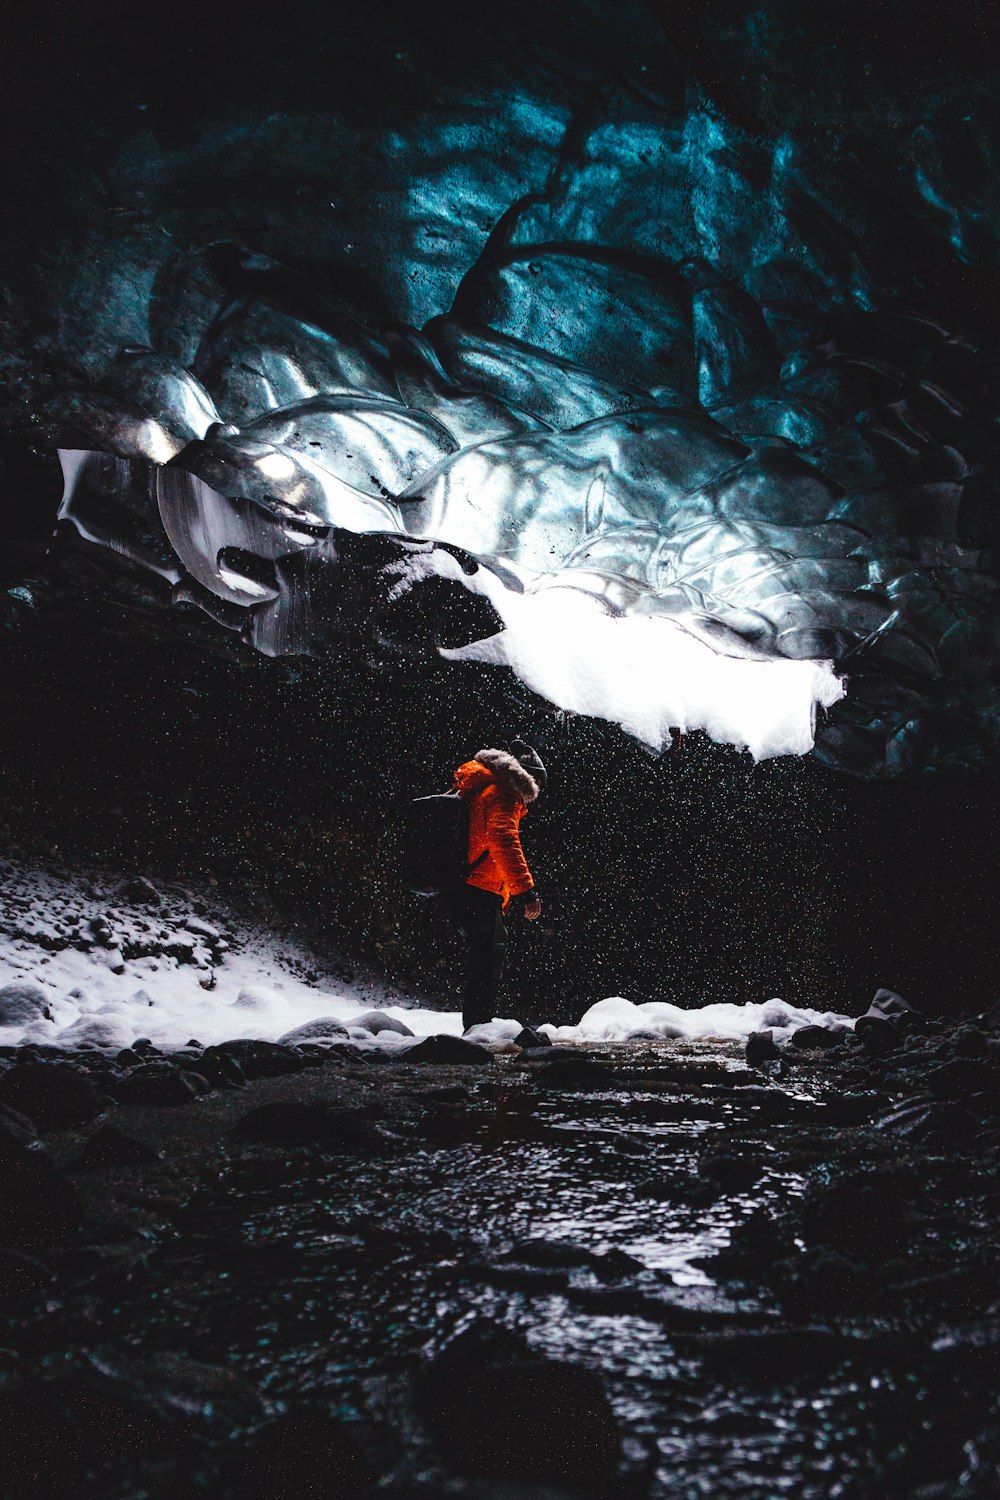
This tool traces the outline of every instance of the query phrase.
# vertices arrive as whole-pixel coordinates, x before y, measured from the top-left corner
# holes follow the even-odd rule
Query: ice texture
[[[366,122],[361,144],[329,110],[327,81],[309,112],[254,122],[251,158],[223,147],[224,131],[167,160],[151,135],[122,156],[121,189],[192,202],[186,233],[162,235],[135,274],[97,263],[75,268],[71,291],[51,285],[73,387],[46,377],[31,432],[64,452],[63,524],[158,579],[156,598],[204,612],[263,652],[332,656],[351,637],[503,664],[558,707],[606,717],[658,748],[675,728],[696,728],[762,756],[811,748],[829,765],[874,777],[993,761],[1000,713],[1000,583],[996,563],[998,368],[989,330],[961,313],[961,295],[939,314],[925,269],[958,263],[971,286],[1000,244],[992,184],[996,114],[987,78],[954,71],[977,24],[966,6],[941,41],[969,108],[931,90],[919,127],[899,135],[899,121],[917,118],[864,28],[846,28],[830,64],[803,55],[793,9],[770,6],[760,27],[730,30],[710,7],[702,19],[718,71],[640,6],[614,25],[588,5],[557,53],[493,57],[498,79],[448,77],[431,112],[423,79],[406,128]],[[873,67],[878,77],[865,127],[856,125],[856,98]],[[268,198],[268,255],[252,243],[260,194]],[[267,163],[266,188],[234,161]]]

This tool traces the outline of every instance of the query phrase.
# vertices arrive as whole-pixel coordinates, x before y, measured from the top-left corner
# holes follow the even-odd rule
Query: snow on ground
[[[396,1049],[410,1045],[410,1038],[387,1030],[375,1035],[355,1022],[374,1007],[405,1023],[413,1034],[462,1033],[460,1014],[419,1008],[375,980],[343,981],[321,973],[322,964],[297,936],[235,914],[215,893],[199,894],[180,886],[23,868],[0,860],[0,1015],[4,1006],[4,987],[16,982],[37,985],[48,1014],[0,1029],[0,1046],[30,1041],[73,1047],[89,1044],[118,1050],[143,1037],[162,1047],[178,1047],[194,1039],[204,1046],[241,1037],[276,1040],[305,1023],[331,1017],[346,1027],[350,1038],[363,1047]],[[843,1017],[790,1007],[781,1002],[711,1005],[686,1010],[662,1002],[639,1005],[615,996],[592,1005],[576,1026],[543,1026],[542,1031],[558,1042],[623,1041],[631,1037],[739,1039],[762,1027],[773,1027],[777,1038],[802,1025],[847,1020]],[[472,1032],[473,1039],[495,1043],[512,1040],[520,1026],[516,1020],[497,1020]]]

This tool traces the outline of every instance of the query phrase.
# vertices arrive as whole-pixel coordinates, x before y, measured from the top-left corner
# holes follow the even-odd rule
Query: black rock
[[[955,1057],[981,1058],[989,1055],[990,1045],[985,1034],[977,1025],[966,1024],[957,1028],[950,1038],[949,1049]]]
[[[489,1049],[466,1039],[445,1034],[439,1034],[426,1037],[404,1051],[401,1049],[394,1055],[409,1063],[432,1064],[487,1064],[493,1062],[493,1055]]]
[[[69,1178],[53,1166],[41,1149],[26,1147],[5,1130],[0,1131],[0,1245],[17,1248],[29,1248],[49,1244],[77,1228],[83,1219],[83,1209],[79,1194]]]
[[[158,1160],[161,1154],[142,1142],[108,1124],[94,1134],[87,1143],[77,1161],[80,1168],[98,1168],[110,1166],[138,1164]]]
[[[384,1138],[374,1126],[356,1116],[324,1105],[295,1101],[277,1101],[250,1109],[234,1126],[231,1133],[236,1137],[280,1145],[313,1145],[329,1149],[365,1149],[382,1144]]]
[[[927,1070],[925,1080],[927,1089],[938,1099],[959,1101],[974,1093],[996,1091],[1000,1077],[996,1071],[983,1061],[968,1057],[959,1057]]]
[[[1000,1000],[997,1000],[980,1016],[979,1021],[981,1026],[990,1031],[995,1031],[1000,1030]]]
[[[119,888],[117,893],[120,898],[136,905],[150,907],[159,905],[162,899],[161,895],[154,884],[146,877],[138,875],[126,880]]]
[[[251,1039],[236,1039],[205,1049],[201,1062],[217,1057],[232,1059],[238,1064],[246,1078],[271,1077],[301,1071],[306,1065],[306,1060],[293,1046]]]
[[[26,1144],[37,1137],[37,1130],[33,1121],[26,1115],[8,1105],[0,1104],[0,1124],[4,1125]]]
[[[832,1309],[840,1311],[868,1305],[879,1290],[879,1282],[869,1267],[827,1246],[818,1246],[774,1264],[769,1278],[783,1306],[794,1312],[820,1314]]]
[[[260,1419],[260,1407],[251,1391],[241,1389],[228,1371],[216,1371],[163,1357],[149,1368],[92,1356],[38,1376],[30,1374],[0,1391],[0,1427],[4,1434],[4,1495],[16,1500],[44,1500],[56,1496],[102,1493],[102,1486],[86,1482],[94,1466],[178,1450],[215,1424],[221,1428]]]
[[[361,1451],[349,1425],[334,1420],[324,1408],[310,1407],[289,1412],[260,1428],[238,1448],[227,1474],[238,1494],[263,1500],[332,1500],[332,1496],[348,1500],[375,1483],[378,1477]]]
[[[52,1282],[54,1273],[45,1263],[22,1252],[10,1249],[0,1250],[0,1300],[18,1298],[41,1290]]]
[[[994,1090],[990,1092],[973,1093],[965,1098],[964,1107],[977,1119],[986,1120],[1000,1118],[1000,1093]]]
[[[698,1171],[700,1176],[718,1184],[723,1189],[736,1191],[753,1186],[763,1176],[764,1164],[760,1157],[751,1152],[725,1149],[706,1153],[698,1162]]]
[[[829,1028],[816,1025],[810,1025],[796,1030],[790,1037],[792,1045],[801,1050],[809,1050],[830,1049],[841,1045],[847,1033],[847,1027]]]
[[[808,1245],[825,1245],[866,1263],[874,1263],[903,1248],[906,1234],[907,1202],[898,1178],[890,1170],[840,1178],[827,1184],[818,1184],[810,1190],[803,1205],[801,1220],[801,1236]]]
[[[207,1048],[198,1059],[197,1068],[198,1074],[204,1078],[212,1089],[229,1089],[243,1087],[247,1080],[242,1068],[235,1058]]]
[[[864,1017],[892,1021],[904,1025],[918,1017],[920,1013],[900,995],[886,988],[880,988],[876,993]]]
[[[572,1364],[533,1358],[521,1340],[502,1329],[478,1323],[460,1334],[416,1376],[419,1405],[434,1436],[460,1468],[471,1474],[544,1481],[574,1487],[587,1494],[610,1494],[616,1481],[620,1456],[619,1438],[614,1416],[598,1380],[590,1371]]]
[[[324,1061],[332,1062],[337,1060],[365,1065],[387,1060],[392,1054],[384,1053],[380,1050],[363,1048],[352,1042],[334,1042],[328,1046],[323,1047],[322,1055]]]
[[[891,1020],[871,1015],[864,1015],[858,1019],[855,1025],[855,1035],[867,1051],[877,1054],[889,1052],[899,1046],[901,1039],[901,1032]]]
[[[773,1039],[773,1034],[771,1030],[762,1030],[751,1034],[747,1040],[745,1051],[745,1060],[749,1066],[757,1066],[763,1063],[780,1059],[780,1053]]]
[[[168,1064],[153,1063],[134,1068],[111,1088],[112,1097],[120,1104],[143,1106],[177,1105],[189,1103],[207,1089],[204,1079]]]
[[[878,1097],[871,1093],[844,1092],[827,1099],[822,1106],[822,1120],[826,1123],[838,1126],[852,1126],[864,1123],[871,1119],[879,1103]]]
[[[514,1043],[523,1050],[531,1051],[549,1050],[552,1044],[530,1027],[524,1027],[514,1039]]]
[[[0,1102],[26,1114],[42,1132],[87,1123],[97,1117],[104,1109],[103,1099],[91,1079],[69,1065],[56,1063],[29,1063],[12,1068],[0,1077]]]
[[[535,1072],[535,1079],[540,1084],[559,1087],[579,1087],[604,1088],[616,1081],[612,1070],[597,1062],[587,1054],[576,1049],[553,1050],[551,1055],[543,1056],[542,1062]]]
[[[970,1111],[956,1104],[936,1102],[928,1096],[918,1097],[902,1100],[875,1123],[878,1130],[908,1143],[934,1147],[954,1148],[973,1140],[979,1132],[979,1122]]]
[[[27,1025],[42,1019],[53,1020],[49,1004],[50,997],[42,987],[30,981],[14,981],[0,987],[0,1026],[7,1027]]]

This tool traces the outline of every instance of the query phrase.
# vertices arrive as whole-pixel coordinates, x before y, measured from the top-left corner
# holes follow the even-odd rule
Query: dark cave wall
[[[934,1011],[956,1012],[992,1001],[998,957],[998,789],[990,782],[929,777],[907,783],[861,782],[832,774],[809,758],[760,763],[692,736],[678,756],[655,759],[611,725],[554,715],[503,672],[360,656],[337,666],[206,653],[196,612],[190,612],[192,640],[133,630],[129,636],[95,632],[92,620],[65,619],[6,635],[2,661],[7,710],[0,720],[0,814],[4,843],[66,859],[188,879],[212,876],[239,899],[266,900],[329,953],[384,974],[406,994],[444,999],[458,950],[438,907],[404,892],[396,864],[400,807],[407,797],[445,786],[453,766],[480,746],[524,732],[539,744],[551,768],[550,788],[524,823],[524,842],[546,905],[538,925],[516,923],[506,993],[528,1011],[574,1019],[593,1001],[609,994],[686,1004],[780,998],[822,1008],[863,1009],[875,987],[885,983]]]
[[[996,100],[999,30],[994,5],[966,0],[942,10],[890,0],[843,0],[818,10],[791,0],[631,0],[610,9],[581,0],[421,5],[379,0],[368,6],[301,0],[274,8],[153,1],[138,12],[116,0],[89,8],[45,0],[8,16],[0,126],[14,146],[4,158],[6,225],[0,244],[4,362],[10,400],[97,371],[122,343],[160,343],[173,305],[163,270],[172,254],[226,238],[309,271],[365,316],[418,322],[447,309],[508,208],[520,203],[515,239],[522,244],[576,240],[669,262],[697,255],[756,297],[798,297],[816,313],[870,307],[903,295],[945,313],[956,304],[995,317],[1000,221],[994,188],[1000,129]]]

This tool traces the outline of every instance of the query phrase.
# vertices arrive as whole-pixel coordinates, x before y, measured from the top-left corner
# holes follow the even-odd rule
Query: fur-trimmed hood
[[[493,748],[485,748],[477,751],[473,759],[489,770],[497,780],[505,782],[525,804],[533,802],[539,794],[540,788],[539,784],[514,755],[506,751]]]

